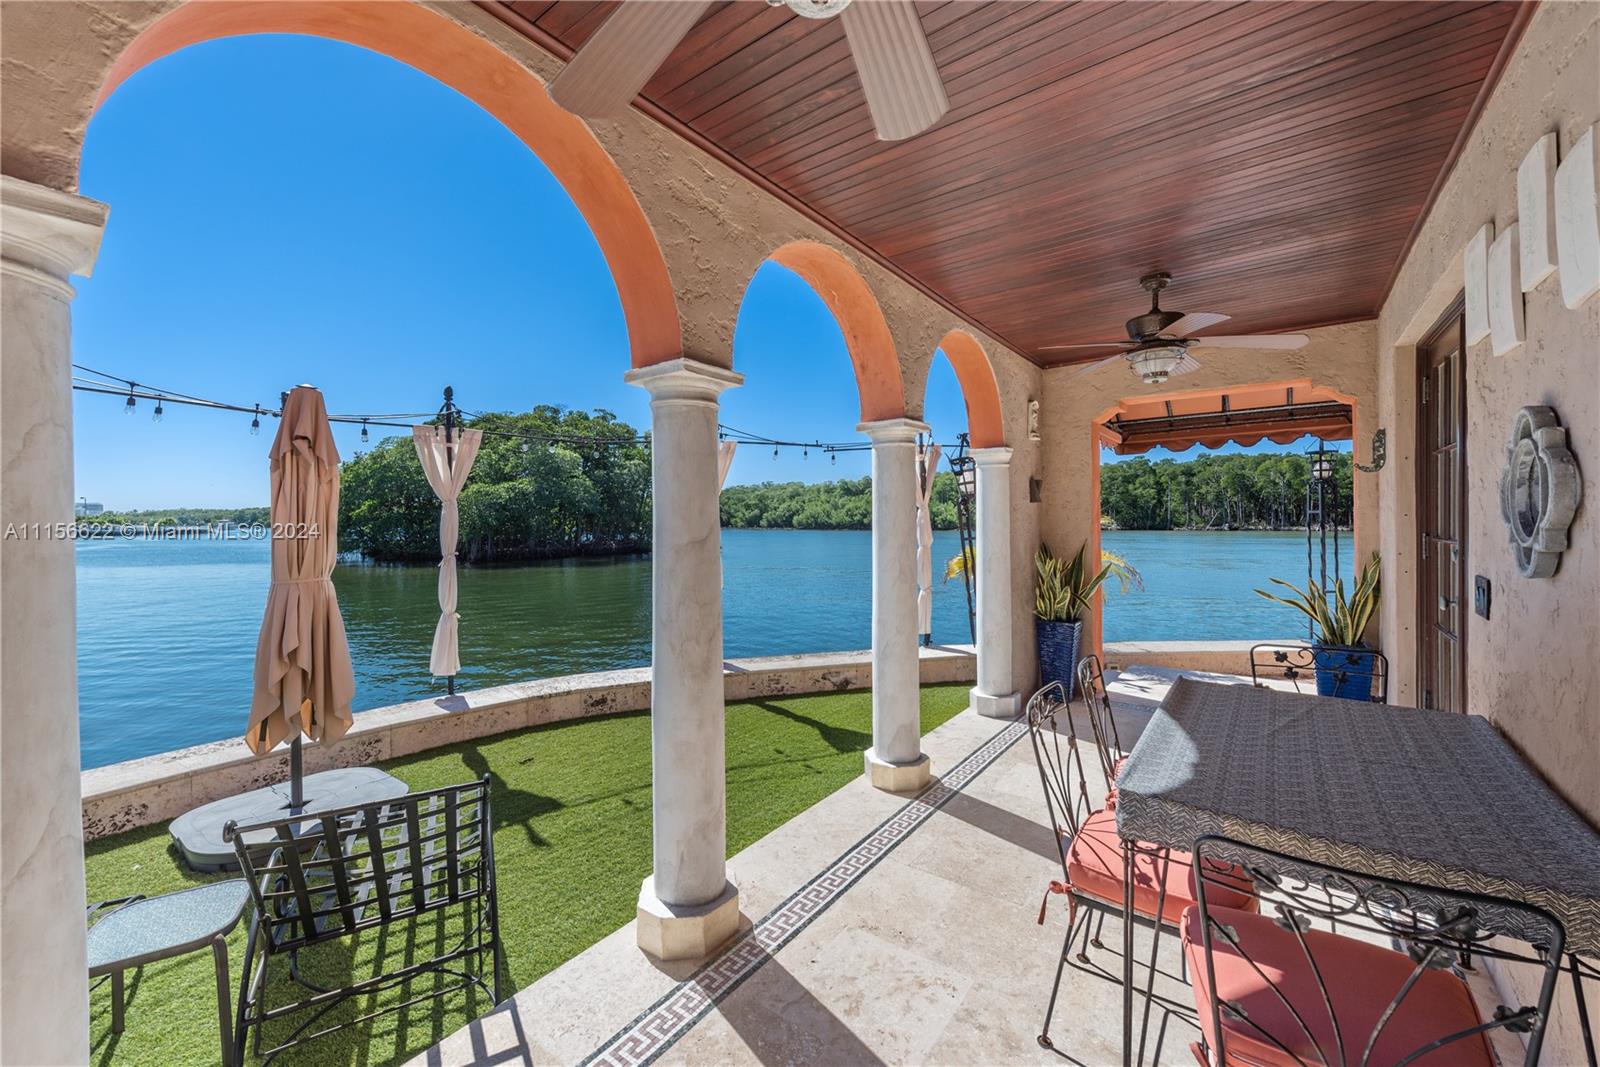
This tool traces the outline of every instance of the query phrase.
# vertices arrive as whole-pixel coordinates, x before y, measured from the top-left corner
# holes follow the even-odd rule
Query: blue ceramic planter
[[[1035,617],[1036,635],[1041,688],[1057,680],[1062,684],[1069,700],[1075,695],[1075,672],[1082,625],[1081,621],[1066,622],[1045,620]]]
[[[1317,691],[1320,696],[1366,701],[1371,699],[1375,659],[1373,651],[1359,647],[1335,646],[1314,644],[1312,648]]]

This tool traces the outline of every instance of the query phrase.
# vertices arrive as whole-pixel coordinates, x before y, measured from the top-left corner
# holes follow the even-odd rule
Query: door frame
[[[1432,503],[1428,489],[1432,483],[1432,410],[1424,407],[1424,396],[1433,362],[1432,351],[1443,336],[1453,328],[1459,328],[1459,367],[1456,424],[1458,458],[1457,471],[1456,519],[1459,545],[1458,586],[1461,600],[1457,607],[1458,679],[1460,708],[1465,714],[1469,706],[1467,633],[1470,625],[1472,590],[1468,583],[1468,481],[1465,470],[1467,439],[1467,406],[1469,350],[1464,321],[1464,291],[1459,293],[1416,345],[1413,412],[1416,424],[1414,473],[1416,518],[1415,557],[1419,566],[1416,601],[1416,700],[1420,707],[1427,692],[1425,677],[1431,666],[1426,646],[1436,617],[1423,591],[1435,582],[1425,578],[1422,568],[1433,566],[1425,551]]]

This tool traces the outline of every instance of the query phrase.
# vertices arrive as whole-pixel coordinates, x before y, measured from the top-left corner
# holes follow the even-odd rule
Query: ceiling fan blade
[[[1169,377],[1190,373],[1201,368],[1201,364],[1195,359],[1186,353],[1168,373]]]
[[[1245,349],[1262,349],[1285,350],[1303,348],[1308,342],[1308,336],[1301,334],[1280,334],[1276,335],[1257,335],[1211,336],[1190,339],[1191,344],[1199,346],[1236,348]]]
[[[1126,361],[1128,357],[1127,353],[1117,353],[1117,354],[1085,364],[1077,364],[1072,366],[1072,370],[1068,377],[1073,378],[1092,371],[1104,366],[1120,361]]]
[[[621,4],[590,37],[549,85],[550,97],[565,110],[584,117],[595,118],[614,116],[623,112],[663,62],[710,6],[710,0],[632,0]]]
[[[1110,341],[1106,342],[1042,346],[1036,351],[1048,351],[1074,349],[1103,348],[1112,347],[1130,348],[1135,346],[1138,342],[1128,341]]]
[[[1185,337],[1198,330],[1213,326],[1229,320],[1230,316],[1216,313],[1188,313],[1163,332],[1164,336],[1179,338]]]
[[[933,125],[948,109],[948,98],[914,6],[909,0],[855,0],[840,15],[879,140],[894,141],[912,137]]]

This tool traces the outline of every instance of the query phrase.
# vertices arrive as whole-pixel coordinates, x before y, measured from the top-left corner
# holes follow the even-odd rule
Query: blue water
[[[269,547],[265,541],[127,541],[78,543],[79,696],[83,766],[92,767],[239,735],[248,713],[255,647],[269,578]],[[461,570],[461,688],[648,664],[650,637],[650,570],[647,558]],[[1305,538],[1293,534],[1133,532],[1105,534],[1104,545],[1141,569],[1145,591],[1107,594],[1107,639],[1232,639],[1298,635],[1295,615],[1250,593],[1270,575],[1304,580]],[[863,532],[724,530],[724,653],[730,657],[867,648],[870,644],[870,534]],[[343,565],[334,574],[357,675],[358,711],[439,693],[426,667],[437,611],[435,568]],[[970,641],[962,582],[942,582],[942,562],[959,553],[955,533],[935,534],[934,640],[945,644]]]

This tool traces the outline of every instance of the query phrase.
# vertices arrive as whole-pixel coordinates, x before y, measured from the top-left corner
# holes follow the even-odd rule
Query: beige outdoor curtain
[[[718,471],[719,489],[724,486],[737,448],[737,442],[728,440],[719,441],[718,452]]]
[[[919,452],[919,471],[917,529],[918,614],[920,635],[930,635],[932,628],[933,574],[932,562],[933,536],[930,502],[941,449],[938,444],[930,444]]]
[[[456,555],[459,532],[458,500],[481,446],[482,432],[477,430],[456,430],[454,441],[447,444],[443,426],[413,426],[413,439],[421,465],[429,483],[441,501],[440,540],[441,556],[438,581],[438,598],[441,614],[435,631],[430,658],[430,672],[437,677],[454,677],[459,671]]]
[[[298,386],[288,395],[270,454],[271,512],[271,585],[258,643],[254,675],[254,691],[245,741],[260,755],[299,732],[317,741],[332,742],[343,736],[351,726],[355,683],[347,641],[331,577],[336,561],[340,486],[339,457],[331,435],[322,394],[312,387]]]

